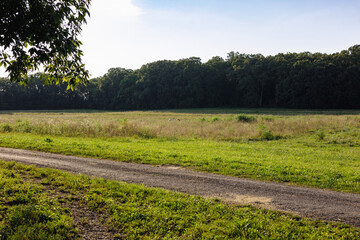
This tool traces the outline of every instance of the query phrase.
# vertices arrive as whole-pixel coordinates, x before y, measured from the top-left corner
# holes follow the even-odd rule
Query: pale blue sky
[[[166,59],[175,60],[195,56],[201,58],[204,62],[214,56],[220,56],[226,58],[227,52],[236,51],[243,53],[260,53],[264,55],[274,55],[278,53],[309,51],[331,53],[340,51],[356,44],[360,44],[360,0],[227,0],[94,0],[90,9],[91,17],[84,29],[82,36],[84,56],[84,61],[93,77],[102,76],[110,67],[120,67],[136,69],[149,62]]]

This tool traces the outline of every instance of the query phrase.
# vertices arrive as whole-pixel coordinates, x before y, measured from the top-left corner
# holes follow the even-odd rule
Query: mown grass
[[[360,193],[360,147],[346,143],[342,144],[332,142],[332,137],[325,136],[330,139],[319,140],[317,134],[301,138],[264,141],[235,142],[194,139],[171,140],[167,139],[123,138],[99,138],[65,137],[19,133],[1,133],[0,138],[0,146],[43,151],[81,156],[111,159],[121,161],[160,165],[172,165],[188,167],[197,170],[226,175],[281,182],[321,188]]]
[[[224,204],[216,200],[211,200],[168,191],[84,176],[71,174],[57,170],[37,168],[9,162],[0,161],[0,190],[1,194],[0,203],[0,239],[74,239],[78,237],[76,225],[74,227],[71,210],[60,207],[65,202],[70,204],[75,199],[86,206],[89,211],[96,213],[100,212],[104,217],[103,224],[114,231],[114,236],[123,239],[339,239],[360,239],[360,233],[359,229],[336,223],[329,223],[322,221],[312,221],[289,214],[272,211],[258,209],[248,206],[233,206]]]

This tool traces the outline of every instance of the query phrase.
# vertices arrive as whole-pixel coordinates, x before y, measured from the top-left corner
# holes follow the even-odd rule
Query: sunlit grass
[[[142,112],[56,111],[0,112],[0,146],[132,162],[159,165],[174,165],[196,170],[226,175],[341,191],[360,193],[360,116],[358,111],[325,111],[250,109],[193,109],[189,110],[146,111]],[[170,192],[69,174],[53,170],[38,169],[0,161],[0,239],[23,239],[27,236],[44,236],[44,240],[55,235],[77,237],[77,230],[67,210],[61,208],[56,199],[49,197],[43,186],[52,186],[63,193],[80,196],[81,201],[92,211],[105,213],[110,216],[106,223],[117,231],[119,238],[134,239],[178,238],[183,239],[220,238],[257,239],[261,238],[286,239],[312,238],[319,239],[331,239],[336,238],[359,239],[358,229],[318,221],[314,222],[291,215],[246,207],[227,206],[217,202]],[[48,221],[40,221],[51,215],[55,216]],[[41,183],[32,181],[32,179],[41,179]]]
[[[90,113],[74,112],[3,112],[0,115],[0,132],[29,132],[37,134],[46,134],[62,136],[105,137],[127,137],[138,136],[148,138],[169,138],[173,139],[194,138],[233,141],[241,141],[261,138],[263,127],[278,138],[289,138],[300,137],[307,134],[312,134],[317,131],[347,131],[351,129],[359,134],[360,124],[360,116],[355,114],[355,112],[351,115],[336,115],[336,112],[330,111],[333,115],[328,114],[316,115],[307,114],[283,115],[281,111],[277,116],[275,110],[270,114],[241,114],[242,116],[253,119],[250,121],[239,120],[239,114],[209,113],[203,113],[185,113],[163,112],[94,112]]]
[[[6,163],[0,160],[0,239],[8,240],[27,239],[78,239],[77,230],[73,221],[69,213],[63,208],[47,194],[43,192],[44,188],[42,185],[24,179],[20,174],[22,172],[28,174],[32,173],[29,167],[12,163]]]
[[[167,164],[178,165],[198,170],[234,176],[274,181],[360,193],[360,117],[355,111],[346,113],[349,115],[341,115],[342,111],[314,112],[318,115],[312,115],[310,111],[305,112],[268,110],[266,115],[247,109],[242,114],[239,109],[230,114],[225,110],[218,109],[216,114],[214,109],[209,109],[200,114],[198,110],[189,110],[195,113],[163,111],[127,112],[19,112],[1,112],[0,121],[0,146],[29,149],[84,156],[160,165]]]
[[[71,204],[75,202],[84,206],[82,210],[105,216],[101,223],[107,228],[111,228],[114,236],[121,239],[338,239],[360,239],[360,231],[356,228],[337,223],[330,223],[323,221],[313,221],[290,214],[254,208],[250,206],[233,206],[224,204],[218,201],[168,191],[112,181],[80,175],[71,174],[57,170],[36,168],[32,166],[28,166],[0,161],[0,194],[0,239],[76,239],[78,230],[71,217],[73,213],[71,209],[62,208],[61,205]]]
[[[66,137],[20,133],[1,133],[0,138],[0,146],[35,150],[81,156],[111,159],[121,161],[160,165],[174,165],[188,167],[196,170],[241,177],[282,182],[328,189],[360,193],[360,147],[345,143],[341,144],[329,142],[326,134],[323,140],[319,140],[316,134],[300,138],[269,141],[264,140],[260,141],[239,142],[193,139],[171,140],[167,139],[131,137],[127,138],[100,138]]]

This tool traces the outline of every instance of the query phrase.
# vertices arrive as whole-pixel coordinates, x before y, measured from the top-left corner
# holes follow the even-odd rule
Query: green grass
[[[16,240],[21,239],[77,239],[77,231],[71,217],[63,208],[48,195],[44,193],[41,185],[28,181],[19,175],[19,172],[29,173],[30,168],[28,167],[12,163],[6,163],[1,160],[0,165],[0,239],[12,239]]]
[[[343,131],[329,136],[325,136],[323,140],[319,140],[316,134],[293,139],[283,139],[271,141],[258,141],[236,142],[193,139],[171,140],[167,139],[121,138],[101,138],[65,137],[19,133],[0,133],[0,146],[35,150],[81,156],[111,159],[121,161],[160,165],[174,165],[188,167],[196,170],[226,175],[256,179],[274,181],[313,187],[360,193],[360,147],[347,142],[342,136]],[[337,139],[344,139],[344,143],[333,143]]]
[[[39,168],[0,161],[0,239],[74,239],[78,237],[77,226],[74,226],[71,209],[67,209],[61,206],[76,202],[85,206],[87,211],[102,215],[104,219],[100,222],[105,226],[112,229],[115,236],[124,239],[341,239],[360,239],[360,229],[336,223],[329,223],[322,221],[312,221],[292,215],[273,211],[258,209],[248,206],[233,206],[224,204],[216,200],[211,200],[168,191],[84,176],[71,174],[56,170]]]
[[[327,189],[360,193],[360,123],[359,110],[316,111],[279,109],[186,109],[181,110],[130,112],[76,111],[5,111],[0,113],[0,146],[140,163],[159,165],[175,165],[206,172]],[[77,176],[54,170],[34,168],[0,161],[0,239],[73,239],[79,237],[78,223],[72,219],[71,207],[75,203],[84,205],[88,211],[101,216],[100,223],[114,230],[118,237],[128,239],[225,239],[229,238],[246,239],[332,239],[336,238],[351,239],[360,239],[359,229],[318,221],[311,221],[283,213],[239,206],[228,206],[218,202],[171,192],[99,179],[92,179],[86,176]]]

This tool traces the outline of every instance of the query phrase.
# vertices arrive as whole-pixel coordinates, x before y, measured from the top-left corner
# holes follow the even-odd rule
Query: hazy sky
[[[118,67],[137,69],[147,63],[164,59],[175,60],[195,56],[205,61],[214,56],[220,56],[226,58],[228,52],[233,51],[244,53],[260,53],[264,55],[274,55],[278,53],[309,51],[331,53],[340,51],[356,44],[360,44],[360,0],[165,0],[93,0],[90,10],[91,16],[83,30],[81,38],[83,42],[84,61],[93,78],[106,73],[109,68]],[[4,76],[3,71],[0,75]]]

